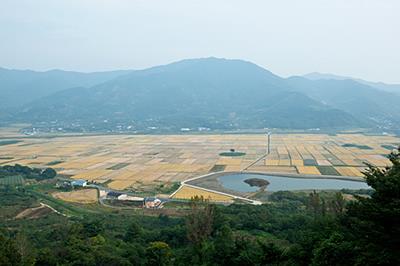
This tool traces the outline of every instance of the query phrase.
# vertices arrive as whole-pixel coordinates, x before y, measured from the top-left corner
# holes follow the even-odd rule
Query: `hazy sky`
[[[57,68],[66,70],[89,71],[120,69],[138,69],[182,59],[213,56],[248,60],[264,67],[279,75],[285,76],[318,71],[358,77],[370,80],[400,83],[400,0],[394,0],[235,0],[141,0],[0,0],[0,66],[10,68],[44,70]]]

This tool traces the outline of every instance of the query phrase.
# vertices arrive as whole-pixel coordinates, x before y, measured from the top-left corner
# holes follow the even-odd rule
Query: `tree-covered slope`
[[[381,124],[392,125],[400,123],[400,96],[392,93],[383,91],[364,84],[359,83],[353,80],[338,80],[330,79],[310,80],[300,77],[292,77],[287,80],[291,87],[300,92],[305,94],[318,101],[339,109],[351,114],[356,117],[365,121],[369,121],[377,125]]]

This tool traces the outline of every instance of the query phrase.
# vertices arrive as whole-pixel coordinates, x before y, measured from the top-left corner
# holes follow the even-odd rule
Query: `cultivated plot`
[[[84,179],[108,185],[110,188],[123,190],[134,187],[138,184],[148,185],[169,182],[177,182],[214,171],[240,171],[261,158],[263,158],[246,170],[251,172],[278,173],[287,173],[309,175],[325,175],[361,177],[365,162],[384,168],[390,163],[386,156],[392,148],[400,144],[400,139],[394,136],[368,136],[360,134],[340,134],[336,135],[316,134],[276,134],[272,136],[271,153],[265,157],[267,149],[266,135],[260,134],[236,135],[236,134],[224,135],[113,135],[40,138],[16,138],[12,135],[8,140],[19,140],[15,142],[9,141],[7,145],[0,146],[0,165],[17,163],[34,167],[53,167],[61,174],[78,179]],[[235,156],[221,156],[228,154],[234,149]]]

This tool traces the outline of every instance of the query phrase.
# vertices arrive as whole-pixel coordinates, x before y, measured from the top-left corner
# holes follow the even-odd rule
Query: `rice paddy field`
[[[182,186],[173,196],[172,198],[179,199],[190,199],[195,196],[202,197],[205,199],[216,202],[224,202],[229,203],[233,202],[233,197],[226,195],[225,195],[218,193],[211,192],[204,190],[192,187],[186,186]]]
[[[288,173],[306,175],[327,175],[361,177],[365,162],[381,167],[389,165],[389,160],[385,157],[392,148],[400,144],[400,138],[386,135],[370,136],[359,134],[340,134],[336,135],[316,134],[272,134],[271,154],[261,159],[266,153],[267,137],[262,134],[239,135],[235,134],[217,135],[120,135],[80,136],[28,137],[9,135],[0,129],[1,139],[5,145],[0,145],[0,165],[19,164],[35,167],[52,167],[60,174],[77,179],[84,179],[104,184],[113,189],[121,190],[133,188],[139,185],[147,185],[181,181],[213,171],[239,171],[245,168],[250,172],[277,173]],[[233,149],[243,156],[221,156]]]

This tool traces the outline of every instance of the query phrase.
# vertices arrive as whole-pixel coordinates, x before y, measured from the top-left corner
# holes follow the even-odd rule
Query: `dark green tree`
[[[189,214],[186,218],[187,236],[189,241],[195,245],[199,245],[208,238],[211,234],[213,230],[213,226],[214,218],[215,207],[209,203],[210,202],[201,198],[196,198],[191,201],[191,209]]]
[[[309,210],[311,210],[314,215],[315,218],[319,216],[321,213],[321,200],[319,194],[314,190],[313,192],[309,194],[309,199],[308,206]]]
[[[186,228],[187,238],[192,245],[190,246],[191,260],[192,263],[201,265],[206,263],[212,253],[212,246],[209,241],[214,229],[214,224],[215,206],[209,203],[209,201],[202,198],[197,197],[191,200],[190,206],[191,208],[189,213],[186,218]]]
[[[136,221],[132,221],[130,225],[129,225],[124,237],[124,240],[128,242],[132,242],[139,241],[143,233],[143,229],[141,227]]]
[[[34,249],[29,240],[25,232],[24,231],[20,231],[16,236],[15,244],[19,254],[20,254],[21,258],[21,265],[25,265],[26,266],[31,265],[35,265],[35,262]]]
[[[281,265],[285,259],[284,256],[283,250],[282,250],[276,245],[272,243],[268,243],[260,242],[259,243],[261,250],[260,261],[260,265]]]
[[[234,257],[235,257],[235,243],[232,230],[229,226],[225,224],[216,232],[216,236],[214,242],[214,253],[213,260],[219,265],[232,265]]]
[[[337,192],[334,197],[330,202],[330,208],[331,212],[332,212],[337,215],[343,213],[345,206],[345,201],[341,192]]]
[[[40,175],[41,178],[44,179],[50,179],[54,178],[57,174],[55,170],[51,168],[46,168]]]
[[[400,158],[399,151],[390,153],[389,158],[393,166],[382,169],[369,164],[365,174],[367,183],[375,190],[369,198],[361,197],[357,197],[358,200],[350,204],[348,208],[347,214],[344,219],[344,226],[348,229],[347,233],[351,236],[354,246],[353,250],[358,252],[356,264],[371,265],[400,265],[400,258],[399,254],[400,246]]]
[[[5,266],[9,266],[20,265],[21,261],[21,256],[16,245],[14,240],[7,238],[4,236],[0,234],[0,265]]]
[[[102,221],[98,219],[94,219],[96,220],[88,220],[83,223],[83,230],[82,228],[83,234],[87,237],[94,237],[103,232],[104,230],[104,226]]]
[[[158,242],[151,242],[146,250],[147,265],[149,265],[154,266],[152,265],[164,266],[171,265],[172,261],[172,252],[168,244],[164,242],[156,241]]]
[[[354,265],[354,258],[353,247],[351,242],[345,241],[344,236],[339,233],[334,233],[330,238],[323,241],[314,251],[314,256],[312,262],[312,266],[323,266],[340,265],[344,266],[349,265]]]
[[[54,266],[58,264],[59,263],[58,259],[54,254],[49,248],[43,248],[38,251],[36,259],[35,266]]]

